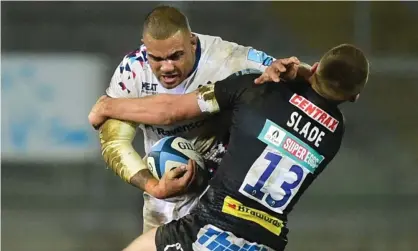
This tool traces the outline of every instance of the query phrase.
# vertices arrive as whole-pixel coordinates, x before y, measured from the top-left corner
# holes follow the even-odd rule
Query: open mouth
[[[164,82],[168,84],[170,84],[176,82],[176,81],[179,77],[179,75],[175,74],[171,74],[173,75],[163,75],[161,76],[163,81]]]

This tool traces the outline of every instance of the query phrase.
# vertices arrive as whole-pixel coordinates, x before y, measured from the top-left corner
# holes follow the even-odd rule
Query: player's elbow
[[[133,140],[136,130],[136,124],[131,122],[117,120],[115,119],[109,119],[101,126],[100,131],[100,137],[101,143],[117,140],[121,140],[124,139],[129,140]]]

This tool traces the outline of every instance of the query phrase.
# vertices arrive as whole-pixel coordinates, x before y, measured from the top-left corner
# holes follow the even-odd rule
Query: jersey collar
[[[194,65],[192,69],[188,75],[187,78],[191,76],[196,70],[198,66],[201,56],[201,45],[199,37],[196,34],[197,40],[197,45],[195,53],[195,57],[196,56]]]
[[[309,93],[308,91],[310,98],[311,98],[316,101],[316,102],[325,104],[329,106],[337,106],[344,102],[343,101],[339,101],[328,99],[322,96],[318,93],[311,87],[309,87]]]

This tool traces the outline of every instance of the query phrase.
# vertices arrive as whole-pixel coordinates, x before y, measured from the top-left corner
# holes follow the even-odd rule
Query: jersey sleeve
[[[264,72],[267,67],[276,59],[262,51],[257,50],[251,47],[239,45],[231,42],[223,41],[223,43],[230,43],[227,45],[224,44],[225,47],[230,47],[231,54],[226,62],[225,69],[231,71],[231,73],[239,71],[243,69],[249,69],[256,70],[260,72]]]
[[[214,83],[214,96],[218,104],[220,111],[225,110],[233,109],[241,100],[245,92],[247,92],[253,85],[253,81],[258,75],[250,70],[244,71],[246,70],[235,73],[224,80]]]
[[[135,98],[141,96],[136,84],[139,80],[140,83],[140,76],[141,76],[140,72],[143,71],[142,67],[139,62],[135,60],[132,56],[132,54],[128,54],[128,55],[124,57],[122,61],[116,69],[111,79],[109,87],[106,89],[106,93],[109,97],[116,98]]]
[[[247,77],[248,76],[254,78],[254,75],[243,76],[249,71],[245,72],[241,71],[234,74],[223,80],[210,84],[199,87],[197,91],[197,101],[201,112],[206,113],[217,113],[224,110],[233,109],[240,97],[252,84],[252,79]]]
[[[253,69],[257,69],[261,71],[262,72],[269,66],[270,66],[275,59],[275,58],[269,55],[262,51],[260,51],[250,47],[248,48],[247,46],[245,61],[245,68]]]

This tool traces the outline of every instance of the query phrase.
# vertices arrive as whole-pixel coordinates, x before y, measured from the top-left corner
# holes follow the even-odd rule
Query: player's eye
[[[176,61],[180,59],[184,54],[184,52],[177,52],[171,55],[167,58],[169,60]]]
[[[147,54],[148,58],[152,59],[153,61],[160,62],[164,60],[164,59],[160,57],[156,57],[152,55],[148,54],[148,56]]]

